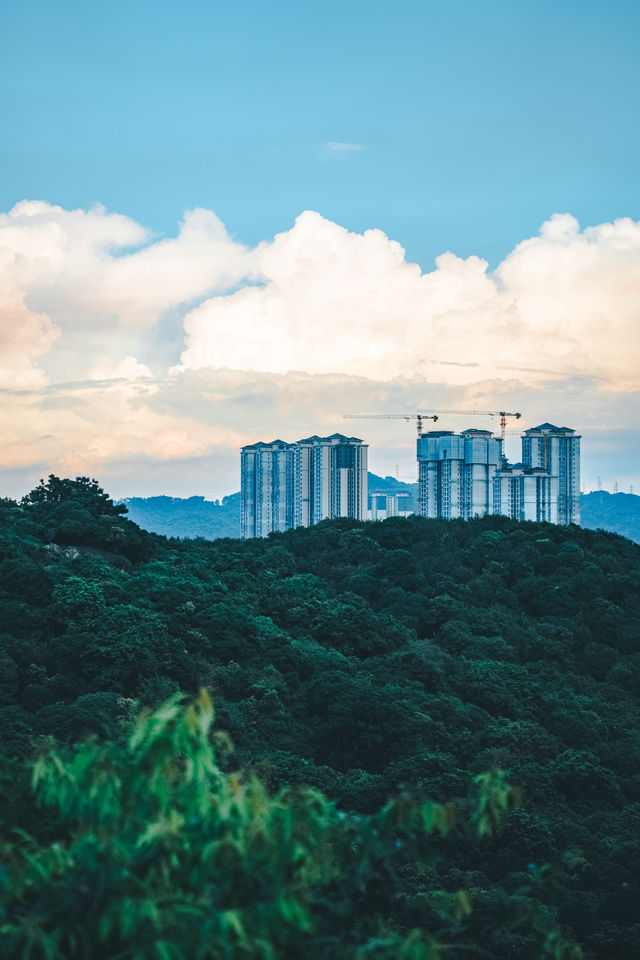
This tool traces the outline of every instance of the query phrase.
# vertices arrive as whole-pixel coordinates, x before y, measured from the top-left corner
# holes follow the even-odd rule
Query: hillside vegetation
[[[47,737],[71,744],[94,734],[104,741],[117,738],[140,705],[155,705],[180,691],[211,690],[219,725],[236,744],[225,769],[251,767],[271,792],[296,783],[319,789],[341,810],[372,816],[393,794],[415,787],[438,803],[465,802],[473,776],[487,770],[505,770],[524,798],[498,838],[455,830],[435,844],[438,855],[394,864],[394,894],[385,907],[392,930],[438,927],[432,907],[424,902],[424,889],[468,890],[475,906],[463,934],[497,960],[542,956],[529,927],[513,924],[515,902],[538,924],[557,923],[599,960],[629,960],[640,941],[640,865],[635,854],[640,827],[640,548],[618,536],[575,528],[518,523],[497,517],[467,522],[428,521],[417,517],[374,523],[334,521],[256,541],[171,541],[146,533],[127,520],[93,482],[49,480],[21,504],[0,503],[2,635],[0,639],[0,726],[5,736],[4,815],[29,830],[44,830],[20,779],[23,761]],[[369,889],[366,910],[378,908]],[[450,940],[462,936],[449,924]]]

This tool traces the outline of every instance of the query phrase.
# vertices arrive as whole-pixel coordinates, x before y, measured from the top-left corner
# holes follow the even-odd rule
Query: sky
[[[371,469],[413,480],[416,467],[412,424],[342,421],[343,412],[385,413],[438,408],[519,410],[525,427],[547,420],[578,429],[583,437],[583,488],[640,489],[640,70],[637,57],[640,11],[638,2],[395,2],[290,3],[118,0],[105,4],[5,0],[0,15],[4,44],[0,67],[0,495],[21,496],[46,473],[94,475],[113,496],[158,495],[221,497],[239,488],[239,448],[243,443],[341,430],[369,441]],[[496,426],[490,418],[444,419],[439,427]],[[518,437],[508,436],[508,453],[517,460]]]

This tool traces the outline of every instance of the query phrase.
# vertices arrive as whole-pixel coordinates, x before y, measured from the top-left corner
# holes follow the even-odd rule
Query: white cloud
[[[257,270],[264,280],[261,285],[246,286],[231,295],[209,298],[185,316],[186,348],[181,357],[181,368],[222,367],[278,372],[302,370],[312,373],[340,372],[386,379],[400,374],[439,377],[445,364],[451,381],[466,383],[472,366],[485,378],[532,371],[527,379],[538,379],[542,370],[550,375],[601,377],[621,390],[637,386],[640,366],[640,224],[625,219],[581,232],[574,218],[558,215],[544,225],[539,236],[519,244],[492,275],[485,260],[446,253],[437,258],[436,269],[426,274],[405,259],[403,247],[375,229],[356,235],[310,211],[300,214],[293,228],[256,249]]]
[[[13,278],[26,295],[42,295],[61,308],[80,306],[89,312],[89,320],[115,314],[125,325],[145,321],[155,311],[166,309],[218,289],[226,289],[249,273],[245,248],[231,239],[217,216],[210,210],[197,209],[186,212],[176,238],[155,240],[148,230],[129,218],[107,212],[100,205],[87,210],[67,210],[41,202],[25,202],[16,205],[9,213],[0,215],[0,248],[13,262]],[[82,322],[82,318],[69,315],[61,317],[66,323]]]
[[[154,408],[153,401],[161,385],[152,378],[149,371],[132,357],[127,357],[108,379],[66,384],[43,391],[9,391],[1,396],[3,412],[2,463],[4,468],[18,468],[45,461],[51,470],[65,474],[99,473],[112,461],[134,460],[142,456],[159,462],[209,454],[216,446],[237,449],[245,437],[231,426],[207,423],[196,414],[192,416]]]
[[[626,218],[580,231],[577,221],[569,215],[556,215],[541,228],[540,236],[521,242],[498,268],[497,279],[505,297],[510,297],[518,313],[527,336],[524,346],[530,359],[550,360],[581,373],[603,377],[620,390],[635,389],[640,381],[640,224]]]
[[[165,312],[229,287],[251,275],[252,268],[248,251],[230,238],[218,217],[212,211],[197,209],[186,213],[175,238],[155,240],[148,230],[129,218],[96,206],[88,210],[68,210],[45,203],[24,201],[0,217],[0,283],[0,298],[4,299],[13,288],[34,313],[46,312],[53,329],[62,331],[57,350],[43,362],[57,378],[80,377],[86,374],[87,355],[107,356],[115,362],[126,353],[145,353],[151,361],[156,352],[152,339],[157,323]]]
[[[59,335],[60,331],[47,315],[29,310],[20,291],[2,276],[2,265],[0,262],[0,382],[4,388],[33,388],[46,384],[46,376],[37,364],[40,357],[48,352]]]
[[[365,146],[362,144],[350,142],[336,141],[329,141],[324,144],[324,147],[327,152],[336,154],[356,152],[364,150]]]
[[[68,211],[41,202],[21,204],[0,217],[0,331],[4,388],[13,388],[2,394],[2,464],[14,470],[117,475],[122,496],[133,490],[141,462],[148,477],[155,462],[171,493],[186,493],[181,465],[188,462],[191,494],[198,460],[203,463],[203,489],[218,496],[237,488],[237,449],[244,441],[340,429],[362,435],[372,443],[372,468],[384,473],[405,457],[404,473],[413,471],[412,425],[342,421],[342,412],[390,412],[432,407],[521,409],[531,422],[558,418],[586,432],[585,467],[597,476],[589,451],[605,450],[603,436],[618,438],[606,457],[620,464],[620,482],[632,471],[625,453],[640,413],[640,224],[626,219],[581,230],[572,216],[554,215],[535,236],[518,244],[493,273],[482,259],[443,253],[429,273],[407,261],[402,247],[377,229],[355,234],[309,210],[289,229],[249,250],[234,242],[214,213],[202,209],[187,213],[176,237],[158,240],[132,219],[100,209]],[[179,365],[161,362],[158,329],[163,321],[173,325],[168,334],[184,346]]]
[[[49,351],[60,333],[59,329],[45,313],[32,310],[27,306],[20,270],[24,258],[30,255],[27,244],[23,250],[19,242],[4,244],[0,241],[0,381],[3,387],[37,387],[47,382],[44,373],[38,366],[38,359]],[[0,215],[0,237],[2,228],[2,219]]]

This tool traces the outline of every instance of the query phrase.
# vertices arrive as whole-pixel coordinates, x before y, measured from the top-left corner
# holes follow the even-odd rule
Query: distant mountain
[[[209,540],[227,537],[238,538],[240,534],[240,492],[224,497],[221,502],[207,500],[202,496],[194,496],[187,498],[178,498],[166,496],[159,496],[147,498],[133,497],[121,501],[127,506],[128,518],[145,530],[166,536],[187,539],[203,538]]]
[[[619,534],[640,544],[640,496],[633,494],[618,493],[612,494],[605,491],[594,491],[587,494],[581,495],[581,525],[586,528],[593,529],[601,529]]]
[[[369,472],[368,475],[368,485],[369,493],[383,493],[392,494],[404,492],[408,493],[417,498],[418,483],[407,483],[399,480],[392,476],[381,477]]]
[[[399,480],[392,476],[381,477],[369,472],[368,477],[368,487],[369,495],[383,494],[387,496],[397,494],[409,494],[409,497],[403,499],[403,505],[401,509],[410,512],[418,513],[418,483],[407,483]]]
[[[240,493],[234,493],[218,501],[210,501],[201,496],[178,498],[163,496],[144,498],[135,497],[123,500],[128,509],[128,518],[147,531],[185,539],[203,538],[209,540],[240,536]],[[640,496],[622,493],[611,494],[603,490],[581,495],[582,526],[591,529],[601,529],[619,534],[640,544]],[[381,477],[369,472],[369,492],[392,494],[404,492],[417,496],[417,483],[405,483],[391,476]]]

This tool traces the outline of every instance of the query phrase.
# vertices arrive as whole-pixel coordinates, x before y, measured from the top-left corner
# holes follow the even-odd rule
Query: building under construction
[[[423,420],[438,421],[438,414],[348,415],[355,418],[415,420],[417,425],[418,491],[418,511],[423,517],[448,519],[500,514],[516,519],[566,524],[580,523],[580,436],[571,428],[545,423],[522,432],[522,461],[511,465],[504,456],[505,419],[522,415],[497,412],[501,419],[500,437],[484,429],[467,429],[458,434],[450,430],[423,431]],[[328,437],[313,436],[291,443],[280,440],[250,444],[241,449],[242,537],[253,538],[338,517],[367,518],[367,445],[360,439],[336,433]],[[407,504],[384,494],[371,500],[370,518],[407,515]],[[463,411],[438,411],[462,415]],[[484,415],[485,411],[464,411]]]
[[[501,514],[517,519],[567,524],[580,522],[580,437],[573,429],[545,423],[523,432],[521,463],[509,464],[504,455],[504,437],[496,438],[490,430],[467,429],[458,434],[445,430],[432,430],[417,437],[417,454],[419,469],[419,513],[426,517],[457,518],[468,519],[475,516]]]

